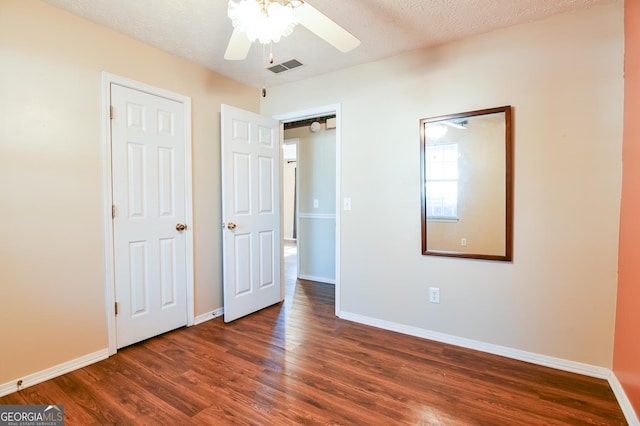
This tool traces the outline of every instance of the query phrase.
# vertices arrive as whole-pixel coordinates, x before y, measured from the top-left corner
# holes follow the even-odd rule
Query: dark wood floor
[[[188,424],[279,425],[317,424],[322,425],[531,425],[590,424],[613,425],[626,424],[622,413],[606,381],[559,371],[496,356],[377,329],[338,319],[334,314],[333,286],[300,280],[288,273],[287,295],[285,302],[229,324],[218,318],[193,327],[181,329],[123,349],[109,359],[1,398],[0,404],[64,404],[66,425],[122,424],[184,425]]]

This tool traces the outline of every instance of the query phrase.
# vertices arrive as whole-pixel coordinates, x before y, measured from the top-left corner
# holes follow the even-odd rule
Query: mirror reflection
[[[502,107],[436,117],[421,120],[422,218],[422,254],[497,260],[511,260],[511,114],[510,106]]]

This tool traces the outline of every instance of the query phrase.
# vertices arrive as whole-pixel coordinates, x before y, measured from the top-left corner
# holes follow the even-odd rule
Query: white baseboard
[[[10,394],[19,390],[17,384],[18,380],[22,380],[21,389],[43,382],[105,359],[109,357],[108,348],[89,354],[44,370],[23,377],[19,377],[9,383],[0,384],[0,397]],[[220,316],[223,314],[223,307],[198,316],[194,320],[194,325],[200,324],[207,321]]]
[[[65,374],[105,359],[108,358],[108,347],[96,352],[71,360],[55,366],[23,377],[19,377],[8,383],[0,385],[0,397],[10,394],[19,390],[17,384],[18,380],[23,380],[20,389],[23,389]]]
[[[298,278],[306,280],[320,282],[330,284],[334,284],[335,286],[335,278],[322,277],[318,276],[308,275],[304,274],[300,274],[299,273]]]
[[[608,381],[613,392],[624,414],[626,419],[630,426],[640,426],[640,421],[633,407],[616,375],[612,372],[609,376]]]
[[[428,330],[351,313],[342,311],[338,316],[343,319],[383,329],[475,350],[502,356],[564,371],[607,380],[630,426],[640,426],[640,423],[632,405],[615,375],[610,369],[568,360],[505,347]]]
[[[339,316],[345,319],[379,328],[449,344],[476,350],[557,369],[603,379],[608,379],[611,373],[610,369],[543,355],[469,339],[396,323],[345,312],[341,312]]]
[[[197,325],[220,316],[224,314],[224,310],[223,308],[219,308],[219,309],[214,310],[198,316],[194,318],[194,325]]]

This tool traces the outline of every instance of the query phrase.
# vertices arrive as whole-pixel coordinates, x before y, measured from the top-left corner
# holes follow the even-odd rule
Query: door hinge
[[[117,316],[119,312],[119,309],[118,302],[115,302],[115,315]]]
[[[116,206],[114,205],[112,205],[112,219],[116,217]]]
[[[109,113],[110,117],[110,119],[113,119],[115,114],[115,109],[113,105],[110,105]]]

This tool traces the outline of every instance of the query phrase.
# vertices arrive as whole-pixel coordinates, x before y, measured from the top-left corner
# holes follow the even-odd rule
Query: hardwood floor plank
[[[217,318],[193,327],[180,329],[125,348],[106,360],[1,398],[0,404],[64,404],[66,425],[120,424],[269,425],[481,425],[625,425],[624,417],[612,391],[606,381],[383,330],[339,319],[334,314],[334,286],[295,279],[295,275],[289,272],[284,302],[228,324]]]
[[[98,387],[87,385],[87,381],[82,380],[83,373],[76,371],[51,380],[53,384],[59,387],[64,395],[56,397],[47,392],[43,392],[50,400],[42,399],[40,404],[64,404],[65,410],[65,423],[70,423],[66,419],[69,415],[72,418],[87,415],[93,419],[87,424],[114,424],[118,422],[132,422],[136,419],[121,402],[123,398],[118,398],[118,394],[112,390],[113,386],[107,380]]]

